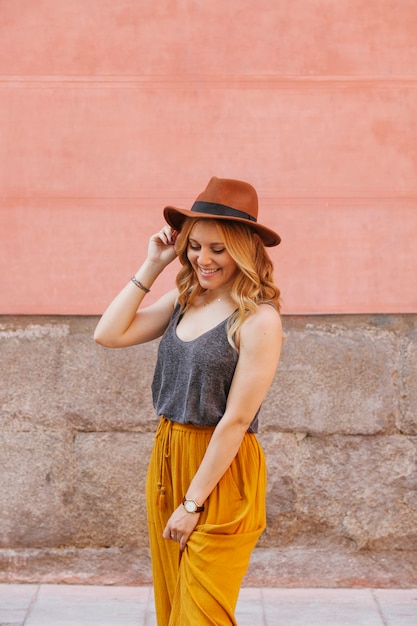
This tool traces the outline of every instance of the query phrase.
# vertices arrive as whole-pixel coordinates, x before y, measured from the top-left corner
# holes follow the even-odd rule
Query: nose
[[[198,264],[203,267],[204,266],[209,266],[211,263],[211,253],[210,249],[205,247],[201,247],[198,257]]]

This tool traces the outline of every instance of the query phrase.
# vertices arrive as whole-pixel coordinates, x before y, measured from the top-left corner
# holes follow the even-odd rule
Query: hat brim
[[[164,217],[168,224],[177,231],[181,230],[184,220],[188,217],[202,219],[210,219],[232,221],[246,224],[249,228],[258,234],[266,247],[272,247],[278,245],[281,241],[281,237],[274,231],[256,222],[253,222],[243,218],[218,215],[213,215],[170,206],[166,206],[163,211]]]

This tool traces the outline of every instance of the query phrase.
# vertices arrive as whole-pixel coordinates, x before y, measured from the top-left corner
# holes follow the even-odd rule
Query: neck
[[[205,304],[210,304],[214,302],[219,302],[223,301],[230,300],[230,293],[228,292],[222,292],[224,293],[216,292],[206,291],[203,296],[204,298]]]

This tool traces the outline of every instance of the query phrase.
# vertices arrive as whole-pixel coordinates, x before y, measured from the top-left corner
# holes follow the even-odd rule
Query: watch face
[[[188,512],[192,513],[196,511],[197,508],[196,503],[191,500],[189,500],[185,502],[184,505],[187,511]]]

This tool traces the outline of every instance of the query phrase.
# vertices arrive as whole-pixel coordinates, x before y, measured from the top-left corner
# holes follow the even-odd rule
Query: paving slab
[[[406,590],[378,589],[373,591],[385,621],[384,626],[417,626],[417,589]]]
[[[326,589],[262,588],[246,587],[241,590],[235,615],[240,626],[417,626],[417,589]],[[152,587],[137,587],[47,584],[36,585],[28,584],[0,584],[0,626],[157,626],[156,621]]]
[[[115,626],[119,625],[128,626],[136,626],[144,622],[152,596],[151,588],[115,587],[110,586],[106,587],[70,586],[64,587],[57,585],[42,585],[38,594],[36,602],[26,620],[25,626]]]
[[[35,601],[39,587],[38,585],[6,584],[0,584],[0,626],[22,626],[29,611],[31,606]]]
[[[347,625],[364,626],[386,626],[370,589],[264,589],[262,593],[266,624],[270,625],[313,626],[343,626]]]

